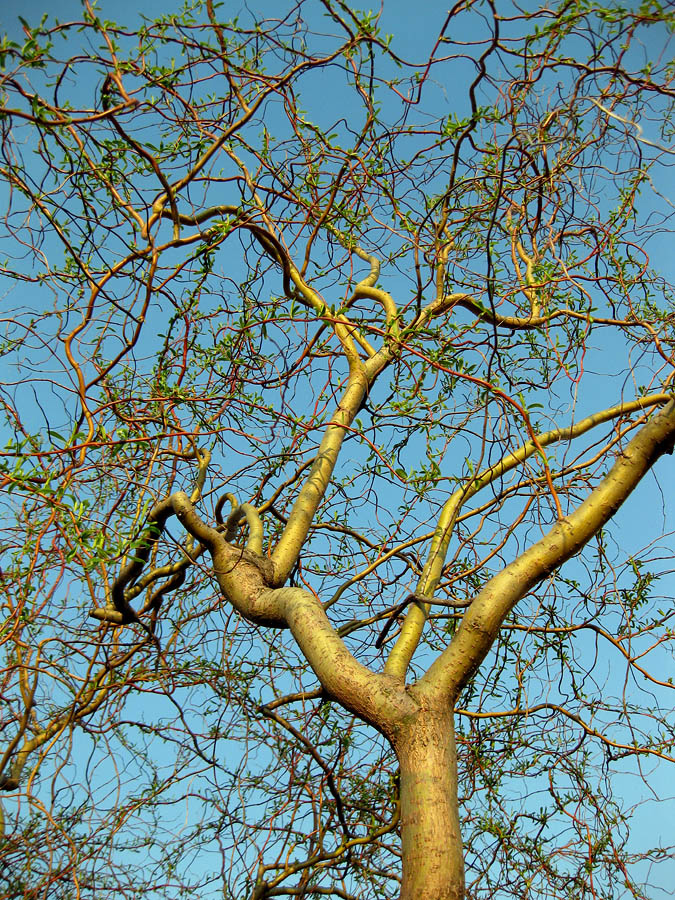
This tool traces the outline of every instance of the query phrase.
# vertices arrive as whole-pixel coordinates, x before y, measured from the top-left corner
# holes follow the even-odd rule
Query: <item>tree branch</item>
[[[430,693],[441,696],[452,704],[486,656],[503,622],[519,600],[540,581],[573,556],[609,521],[662,454],[672,454],[675,438],[675,400],[671,400],[664,409],[645,424],[620,454],[608,474],[579,507],[554,525],[546,535],[490,580],[472,602],[449,646],[420,680],[420,686]]]

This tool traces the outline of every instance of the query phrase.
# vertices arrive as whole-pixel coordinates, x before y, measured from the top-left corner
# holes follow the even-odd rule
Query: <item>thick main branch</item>
[[[381,730],[386,731],[389,724],[416,711],[417,706],[396,681],[387,675],[373,673],[354,658],[331,625],[321,604],[315,596],[302,588],[270,586],[273,580],[273,568],[270,560],[234,546],[227,542],[223,534],[202,521],[184,493],[175,493],[170,499],[172,507],[184,527],[206,547],[213,560],[214,572],[223,596],[248,620],[262,626],[288,628],[327,693],[349,710]]]
[[[490,580],[469,607],[456,634],[448,647],[432,665],[419,684],[434,694],[443,695],[448,702],[453,702],[475,672],[489,651],[505,618],[521,598],[545,577],[578,552],[613,516],[661,455],[672,452],[675,441],[675,400],[671,400],[665,408],[644,425],[623,450],[607,475],[579,507],[554,525],[546,535]]]
[[[408,612],[401,633],[386,662],[385,672],[403,678],[421,637],[430,609],[430,604],[423,601],[423,597],[432,598],[440,580],[454,526],[462,506],[482,489],[521,464],[545,447],[561,441],[570,441],[586,433],[593,428],[608,421],[657,404],[666,404],[671,398],[672,394],[659,393],[648,395],[599,411],[566,428],[554,429],[538,435],[536,440],[529,440],[518,449],[482,471],[453,493],[443,507],[436,526],[429,554],[414,595],[419,598]]]

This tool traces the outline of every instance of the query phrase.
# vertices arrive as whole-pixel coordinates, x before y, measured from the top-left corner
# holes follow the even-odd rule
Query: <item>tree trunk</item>
[[[457,766],[453,719],[451,711],[425,710],[414,722],[406,723],[397,734],[394,743],[400,766],[400,788],[403,879],[400,900],[464,900],[464,868],[457,799]]]

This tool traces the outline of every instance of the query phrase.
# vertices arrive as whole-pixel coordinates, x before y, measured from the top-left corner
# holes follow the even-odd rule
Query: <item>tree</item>
[[[665,594],[673,544],[652,475],[672,481],[675,428],[673,311],[667,250],[673,210],[663,193],[672,154],[672,7],[649,0],[628,8],[569,0],[541,9],[473,0],[425,12],[423,48],[383,24],[397,4],[367,15],[342,0],[298,0],[231,10],[207,0],[126,26],[107,21],[116,4],[85,2],[75,20],[29,23],[2,42],[2,127],[5,450],[3,454],[2,896],[7,898],[222,897],[581,898],[647,897],[668,848],[637,846],[630,834],[629,779],[673,760],[673,609]],[[646,503],[667,536],[639,532],[629,522]]]

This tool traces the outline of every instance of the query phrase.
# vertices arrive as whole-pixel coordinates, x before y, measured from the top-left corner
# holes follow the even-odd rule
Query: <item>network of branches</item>
[[[307,654],[276,613],[235,608],[213,561],[216,546],[228,546],[230,569],[312,594],[351,656],[369,669],[420,678],[446,648],[484,585],[580,506],[628,445],[672,401],[675,341],[671,283],[673,121],[672,4],[525,3],[461,0],[449,11],[433,1],[424,12],[387,0],[383,12],[363,13],[344,0],[284,0],[236,5],[197,0],[155,16],[119,12],[110,0],[86,1],[70,18],[18,23],[0,42],[2,360],[0,715],[0,898],[124,898],[393,897],[401,881],[397,760],[386,737],[324,686]],[[672,760],[673,546],[664,494],[650,473],[614,521],[608,512],[578,556],[542,574],[507,616],[479,671],[465,677],[457,704],[458,784],[469,898],[652,899],[666,885],[669,850],[653,832],[631,834],[630,821]],[[673,484],[668,455],[653,470]]]

